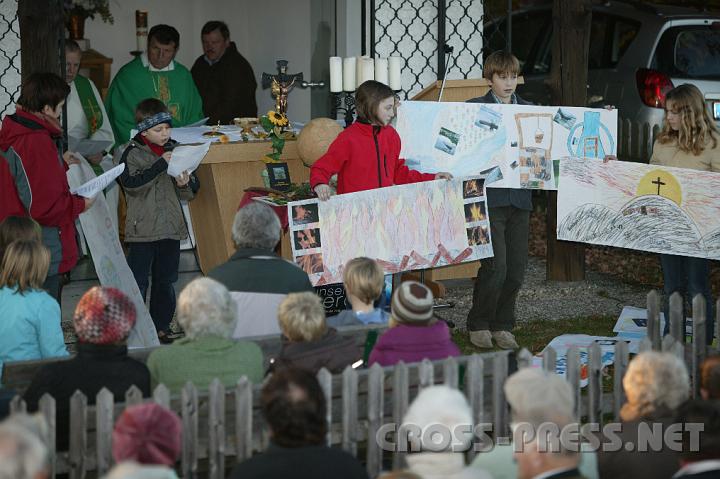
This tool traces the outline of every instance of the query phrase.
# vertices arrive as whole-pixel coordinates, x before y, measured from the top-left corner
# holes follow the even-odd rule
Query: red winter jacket
[[[49,274],[68,272],[77,263],[78,255],[75,233],[74,221],[85,208],[84,198],[70,193],[66,175],[67,167],[60,154],[54,141],[60,138],[61,132],[55,125],[35,115],[18,109],[16,114],[4,116],[0,133],[0,149],[5,153],[11,146],[17,155],[6,154],[4,159],[0,158],[0,221],[9,216],[27,216],[28,212],[43,228],[43,243],[51,250],[51,265]]]
[[[338,173],[338,182],[337,193],[341,194],[402,184],[433,180],[436,175],[422,173],[408,168],[403,160],[399,158],[401,147],[400,137],[392,126],[374,126],[367,123],[356,121],[337,136],[325,154],[311,166],[310,182],[313,189],[320,184],[327,184],[333,174]]]

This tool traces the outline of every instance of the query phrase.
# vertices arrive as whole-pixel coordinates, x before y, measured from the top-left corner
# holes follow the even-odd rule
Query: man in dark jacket
[[[270,430],[270,445],[264,453],[256,455],[236,466],[229,479],[262,477],[267,479],[292,477],[296,479],[326,477],[331,478],[358,479],[367,478],[367,473],[355,458],[341,449],[325,446],[325,441],[327,430],[325,397],[318,381],[313,373],[307,370],[291,368],[281,368],[272,374],[263,387],[261,394],[261,405],[263,417]]]
[[[101,388],[107,388],[116,399],[122,399],[129,388],[136,385],[145,397],[150,397],[150,374],[145,364],[128,357],[126,340],[136,320],[136,312],[133,303],[121,290],[108,287],[93,287],[83,295],[76,308],[73,319],[74,328],[78,338],[78,354],[70,360],[54,362],[42,367],[36,374],[24,395],[29,410],[37,410],[40,399],[46,393],[55,398],[57,415],[57,450],[66,450],[68,446],[70,398],[78,390],[87,397],[88,404],[93,405]]]
[[[494,257],[482,260],[475,284],[472,307],[469,312],[467,323],[471,342],[479,348],[493,348],[493,339],[497,346],[503,349],[517,349],[518,345],[511,331],[515,325],[515,304],[518,292],[522,284],[528,260],[529,217],[532,210],[531,190],[502,188],[487,188],[487,198]],[[483,74],[491,82],[491,89],[486,95],[468,100],[472,103],[530,104],[515,93],[520,62],[510,52],[500,51],[492,54],[486,59]]]
[[[202,98],[204,114],[209,118],[209,123],[231,124],[234,117],[257,117],[257,109],[255,93],[257,85],[251,65],[238,51],[234,42],[230,41],[229,29],[225,23],[220,21],[211,21],[206,23],[202,29],[201,34],[204,55],[198,57],[191,69],[191,73]]]
[[[252,202],[238,211],[233,222],[232,237],[237,249],[235,253],[229,260],[210,271],[208,276],[225,285],[237,304],[239,313],[236,328],[233,334],[234,338],[279,333],[280,330],[277,319],[278,306],[288,293],[307,291],[314,291],[307,274],[297,266],[274,253],[281,236],[281,226],[278,217],[269,206],[256,202]]]

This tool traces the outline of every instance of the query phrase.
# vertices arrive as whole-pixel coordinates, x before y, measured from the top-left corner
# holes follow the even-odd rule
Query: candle
[[[342,73],[343,66],[341,57],[329,57],[330,79],[330,92],[336,93],[341,92],[343,88]]]
[[[135,14],[136,18],[136,41],[137,51],[145,51],[147,44],[147,36],[148,32],[147,21],[147,11],[136,10]]]
[[[364,56],[357,56],[359,57],[355,57],[356,64],[355,75],[356,83],[355,88],[359,87],[362,82],[362,69],[363,59],[367,57]]]
[[[369,80],[374,80],[375,73],[374,72],[374,60],[371,58],[363,58],[361,64],[362,71],[361,72],[361,79],[358,84],[361,84]]]
[[[375,80],[379,82],[383,83],[387,85],[389,81],[388,80],[388,58],[375,58]]]
[[[402,57],[392,56],[388,58],[389,70],[389,85],[391,89],[396,91],[402,89],[401,75],[401,71]]]
[[[356,76],[356,62],[354,57],[343,58],[343,69],[342,73],[343,83],[343,90],[349,92],[353,92],[356,88],[356,84],[355,80]]]

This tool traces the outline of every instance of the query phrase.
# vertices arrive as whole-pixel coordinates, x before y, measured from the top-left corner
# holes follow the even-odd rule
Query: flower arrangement
[[[260,123],[271,142],[271,145],[273,152],[265,156],[264,160],[266,163],[275,162],[279,162],[285,143],[286,137],[286,133],[283,132],[283,128],[289,125],[288,119],[285,115],[272,110],[260,118]]]
[[[95,15],[99,15],[103,22],[113,24],[114,20],[109,8],[109,0],[64,0],[64,7],[66,19],[72,16],[78,16],[84,18],[94,19]]]

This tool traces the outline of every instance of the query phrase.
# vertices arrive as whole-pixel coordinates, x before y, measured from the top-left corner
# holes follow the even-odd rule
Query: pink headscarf
[[[114,460],[118,462],[130,460],[149,465],[154,464],[160,465],[173,466],[179,457],[182,445],[181,439],[182,427],[180,418],[173,412],[155,403],[147,403],[126,408],[117,420],[113,432],[113,445],[112,449]]]

